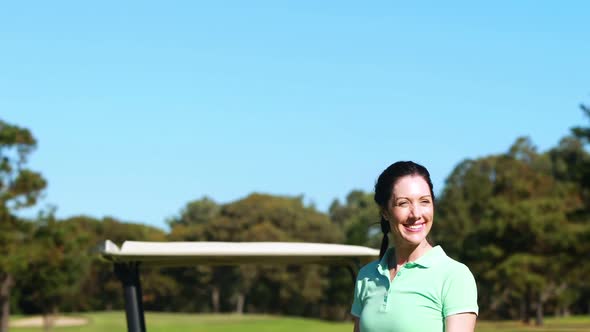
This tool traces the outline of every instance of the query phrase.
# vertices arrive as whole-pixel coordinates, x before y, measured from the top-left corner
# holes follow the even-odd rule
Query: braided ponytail
[[[381,227],[381,230],[383,234],[383,238],[381,244],[379,258],[382,259],[389,245],[388,234],[390,230],[390,226],[388,221],[382,216],[381,217],[380,223]]]

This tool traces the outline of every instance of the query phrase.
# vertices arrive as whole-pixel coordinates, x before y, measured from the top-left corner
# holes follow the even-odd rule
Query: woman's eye
[[[408,202],[402,202],[398,203],[398,205],[403,207],[408,206]]]

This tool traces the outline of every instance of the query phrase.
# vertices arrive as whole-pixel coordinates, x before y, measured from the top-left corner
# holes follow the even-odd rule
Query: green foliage
[[[0,120],[0,249],[3,254],[0,257],[0,279],[4,279],[7,274],[13,274],[18,271],[21,266],[18,249],[25,237],[22,222],[16,218],[13,214],[17,209],[33,205],[47,184],[40,174],[25,168],[28,155],[33,151],[36,145],[36,141],[28,129],[12,125]]]
[[[572,129],[573,134],[577,137],[583,139],[586,143],[590,143],[590,127],[585,127],[577,126]],[[580,108],[588,118],[590,121],[590,107],[587,106],[581,103]]]
[[[218,206],[206,198],[189,203],[181,212],[179,217],[172,219],[169,240],[202,241],[256,242],[262,241],[307,242],[340,243],[343,239],[342,230],[331,222],[327,216],[319,212],[313,207],[304,205],[301,197],[286,197],[261,194],[252,194],[241,200]],[[197,269],[170,269],[165,272],[177,280],[192,280],[192,283],[181,283],[182,293],[190,293],[210,304],[209,310],[214,311],[281,312],[291,314],[308,315],[319,312],[324,293],[329,282],[325,277],[328,272],[327,267],[319,266],[279,266],[251,265],[235,267],[201,267]],[[205,289],[207,294],[197,289]]]
[[[528,138],[519,138],[507,153],[465,161],[458,165],[447,180],[445,188],[437,204],[438,220],[434,232],[449,254],[470,266],[475,275],[479,285],[482,316],[521,318],[527,322],[534,309],[539,323],[546,305],[556,306],[563,305],[566,291],[577,287],[570,274],[581,266],[587,269],[587,264],[579,261],[572,253],[583,254],[575,232],[585,234],[587,227],[581,225],[572,217],[584,208],[582,202],[583,188],[572,180],[580,178],[574,171],[582,169],[574,163],[588,160],[588,155],[571,139],[564,140],[559,148],[539,154]]]
[[[81,280],[81,284],[77,291],[63,303],[65,311],[108,310],[124,308],[123,296],[120,281],[114,276],[112,264],[101,259],[96,253],[97,246],[109,239],[119,244],[126,240],[149,241],[164,241],[167,237],[163,230],[150,226],[120,221],[111,217],[97,219],[87,216],[75,216],[59,222],[80,231],[69,234],[71,241],[79,241],[78,236],[84,233],[84,239],[80,248],[78,254],[90,261],[89,271]],[[158,297],[175,291],[175,286],[171,286],[172,281],[165,278],[156,270],[144,270],[142,272],[143,291],[145,296],[146,307],[150,307]],[[161,287],[158,283],[162,283]]]
[[[57,222],[51,210],[50,212],[40,214],[32,232],[30,241],[26,248],[29,257],[26,264],[26,270],[19,274],[19,285],[25,292],[26,296],[25,301],[34,305],[45,315],[52,314],[59,311],[61,303],[78,291],[81,281],[85,278],[88,268],[90,257],[80,254],[88,238],[87,234],[79,227],[73,224]]]
[[[345,203],[341,204],[337,199],[331,205],[329,210],[330,218],[333,222],[344,230],[347,244],[359,245],[379,248],[382,235],[379,222],[380,221],[379,210],[376,204],[373,200],[373,194],[367,193],[357,190],[353,190],[347,195]]]
[[[220,206],[214,201],[206,196],[202,198],[188,203],[185,208],[181,211],[180,216],[172,218],[168,222],[169,226],[173,228],[176,226],[186,226],[207,224],[209,222],[219,214]]]
[[[39,173],[35,172],[24,167],[30,154],[36,146],[36,140],[28,129],[8,124],[0,119],[0,216],[5,217],[11,210],[30,206],[36,203],[36,201],[41,192],[46,187],[46,182]]]
[[[24,269],[22,246],[26,237],[27,226],[13,214],[16,210],[34,205],[42,191],[46,186],[46,182],[40,174],[25,167],[29,155],[36,146],[36,140],[28,129],[9,124],[0,119],[0,254],[0,303],[0,332],[7,331],[7,322],[9,313],[10,293],[15,281],[15,276]]]

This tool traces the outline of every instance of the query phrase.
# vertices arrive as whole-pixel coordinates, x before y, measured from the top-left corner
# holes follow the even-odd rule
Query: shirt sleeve
[[[443,315],[445,318],[455,314],[472,312],[478,315],[477,292],[477,288],[474,277],[469,269],[465,265],[461,265],[449,277],[444,284],[443,291]]]
[[[351,311],[352,316],[360,317],[362,312],[362,308],[363,306],[361,294],[360,295],[362,288],[362,280],[357,279],[355,283],[354,296]]]

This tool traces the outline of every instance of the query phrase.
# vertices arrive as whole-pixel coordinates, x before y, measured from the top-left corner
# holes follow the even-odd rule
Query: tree
[[[169,226],[172,228],[179,225],[188,226],[193,225],[206,224],[209,222],[219,214],[220,206],[213,200],[205,196],[200,199],[189,202],[182,210],[179,216],[171,218],[168,222]]]
[[[571,216],[578,223],[575,232],[577,236],[576,249],[572,254],[578,254],[582,257],[587,256],[590,251],[590,161],[586,148],[590,145],[590,126],[583,127],[578,125],[577,127],[572,128],[572,133],[578,140],[570,138],[567,142],[563,142],[555,152],[555,157],[561,161],[562,169],[561,176],[569,176],[572,182],[577,183],[581,191],[581,199],[584,205]],[[590,273],[590,263],[586,262],[577,265],[570,275],[572,279],[579,287],[577,291],[577,303],[580,309],[579,313],[590,313],[590,284],[584,281]],[[590,119],[590,109],[587,105],[581,104],[580,108],[584,113],[589,121]]]
[[[584,192],[583,193],[583,198],[585,203],[585,207],[584,211],[587,216],[590,216],[590,160],[586,159],[582,160],[577,160],[578,162],[572,164],[577,168],[572,172],[577,175]],[[579,126],[572,128],[572,132],[575,137],[581,140],[582,144],[587,147],[590,143],[590,127],[584,127]],[[579,106],[589,120],[590,120],[590,107],[583,104]]]
[[[84,247],[88,240],[88,235],[77,225],[69,223],[57,222],[54,216],[54,210],[46,213],[41,213],[35,225],[30,244],[27,249],[29,256],[26,265],[26,270],[20,274],[19,281],[27,291],[28,300],[37,305],[44,317],[44,327],[47,332],[53,328],[53,317],[59,310],[60,303],[75,293],[87,273],[90,257],[84,253]]]
[[[575,136],[584,140],[585,140],[585,143],[590,143],[590,127],[585,127],[577,126],[573,128],[572,127],[572,131]],[[581,103],[580,108],[589,119],[590,119],[590,107],[587,106]]]
[[[185,267],[171,268],[163,269],[164,273],[178,282],[179,292],[180,295],[174,300],[183,311],[194,311],[205,312],[209,311],[220,312],[220,289],[211,281],[216,277],[213,272],[213,268],[209,266],[198,266],[191,268]],[[206,230],[213,221],[219,216],[220,206],[214,201],[206,196],[201,198],[187,203],[178,216],[172,218],[167,222],[172,227],[167,239],[173,241],[207,241]]]
[[[220,215],[207,229],[207,236],[208,240],[237,242],[248,241],[302,241],[319,242],[316,238],[328,234],[319,228],[328,224],[324,216],[303,205],[301,197],[283,197],[260,194],[252,194],[245,198],[225,205],[221,209]],[[214,285],[221,290],[227,284],[222,277],[234,274],[239,275],[238,282],[233,283],[232,296],[227,296],[234,299],[236,311],[244,307],[247,295],[257,280],[264,280],[272,287],[274,296],[270,300],[276,304],[266,309],[279,308],[288,299],[292,299],[292,288],[300,287],[301,278],[288,278],[299,273],[293,270],[291,275],[288,271],[288,267],[282,266],[258,266],[252,269],[252,267],[232,268],[226,267],[220,278],[216,278]],[[254,301],[254,305],[258,307],[262,304]],[[290,308],[298,307],[294,302]],[[221,268],[215,268],[217,272]]]
[[[8,332],[10,293],[15,281],[14,277],[23,267],[22,251],[19,249],[25,238],[24,233],[26,229],[21,220],[14,215],[15,211],[22,208],[33,206],[41,193],[46,186],[46,182],[40,173],[31,170],[25,167],[28,157],[36,146],[36,140],[28,129],[9,124],[0,119],[0,252],[3,252],[0,256],[0,332]]]
[[[562,276],[566,274],[572,256],[568,254],[575,246],[571,236],[574,225],[569,217],[572,212],[579,208],[579,192],[569,184],[556,178],[553,172],[555,167],[549,153],[539,154],[529,138],[518,138],[507,153],[463,162],[457,166],[447,180],[446,187],[436,205],[440,212],[436,234],[441,242],[451,255],[466,263],[473,270],[480,287],[480,304],[489,310],[481,312],[485,316],[495,313],[505,317],[521,317],[525,322],[535,315],[537,324],[541,324],[547,301],[554,301],[571,285]]]
[[[329,212],[330,218],[332,222],[344,231],[347,244],[359,245],[379,248],[382,235],[379,222],[380,220],[379,209],[374,201],[372,193],[366,193],[359,190],[353,190],[347,195],[345,203],[341,204],[338,200],[333,201],[330,207]]]
[[[302,197],[283,197],[256,193],[236,201],[219,206],[219,209],[200,209],[207,201],[201,200],[198,204],[190,203],[175,220],[170,236],[176,240],[244,242],[258,241],[317,242],[337,243],[342,241],[342,230],[331,223],[327,216],[315,210],[314,206],[304,206]],[[206,285],[211,297],[212,311],[265,312],[310,315],[319,313],[324,291],[328,283],[325,277],[327,269],[322,266],[253,265],[236,267],[228,266],[217,266],[198,269],[192,273],[199,285]],[[198,211],[218,211],[215,213],[204,213],[206,218],[185,218],[196,205]],[[199,220],[199,222],[185,222],[189,220]]]
[[[147,241],[164,241],[167,237],[163,230],[151,226],[129,222],[124,222],[111,217],[106,217],[99,219],[87,216],[73,216],[59,222],[75,229],[80,229],[80,232],[86,234],[87,239],[79,251],[79,255],[89,258],[91,261],[89,273],[83,278],[78,290],[62,303],[67,310],[111,310],[124,308],[124,299],[120,282],[115,276],[112,263],[104,261],[96,253],[96,247],[108,239],[120,245],[126,240]],[[176,292],[176,283],[168,277],[164,277],[156,268],[143,268],[141,275],[145,309],[151,309],[165,307],[168,303],[159,299],[169,297]]]

